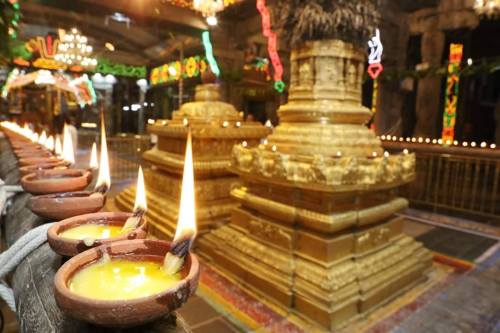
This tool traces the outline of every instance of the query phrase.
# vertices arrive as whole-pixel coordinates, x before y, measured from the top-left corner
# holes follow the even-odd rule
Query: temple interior
[[[496,0],[78,0],[0,0],[0,333],[148,332],[176,333],[457,332],[500,332],[500,34],[500,1]]]

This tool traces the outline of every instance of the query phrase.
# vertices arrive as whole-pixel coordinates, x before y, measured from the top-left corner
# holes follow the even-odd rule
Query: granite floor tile
[[[200,324],[211,320],[219,317],[221,315],[212,308],[212,307],[201,298],[197,296],[194,296],[188,300],[188,301],[178,312],[191,327],[195,327]]]
[[[193,333],[238,333],[243,332],[239,330],[226,319],[223,317],[219,317],[193,328]]]

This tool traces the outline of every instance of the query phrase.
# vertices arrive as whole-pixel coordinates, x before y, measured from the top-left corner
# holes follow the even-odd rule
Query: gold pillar
[[[198,235],[201,236],[214,225],[226,222],[229,218],[231,210],[236,206],[236,202],[230,198],[230,190],[240,183],[238,177],[226,170],[230,164],[232,147],[245,141],[250,146],[256,146],[262,138],[269,134],[269,129],[256,122],[244,122],[232,105],[220,101],[219,87],[215,84],[203,84],[196,87],[195,102],[183,104],[180,110],[175,112],[171,121],[161,120],[147,127],[149,132],[158,137],[157,146],[143,154],[143,160],[151,167],[145,171],[145,181],[147,190],[148,208],[147,217],[153,233],[160,238],[171,239],[176,228],[186,140],[188,129],[186,125],[188,123],[192,133],[196,194]],[[132,187],[119,194],[116,199],[117,207],[126,210],[132,210],[136,188]]]
[[[233,212],[231,222],[211,232],[199,241],[200,253],[208,262],[238,281],[243,286],[277,304],[315,322],[328,329],[336,329],[381,304],[425,277],[425,272],[431,267],[431,255],[421,245],[402,233],[402,220],[394,214],[407,206],[407,201],[395,194],[394,188],[414,179],[415,155],[409,154],[388,156],[383,152],[379,139],[363,124],[370,116],[370,111],[361,105],[361,85],[364,68],[364,54],[349,44],[336,40],[308,42],[292,52],[289,102],[278,110],[281,123],[268,138],[267,143],[253,148],[234,146],[231,170],[239,175],[245,184],[232,190],[231,194],[240,204]]]

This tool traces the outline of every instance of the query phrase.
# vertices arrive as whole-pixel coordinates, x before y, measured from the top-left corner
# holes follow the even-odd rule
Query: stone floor
[[[500,332],[500,247],[496,240],[486,238],[457,231],[406,220],[404,228],[406,232],[421,241],[431,250],[472,263],[476,265],[473,269],[459,277],[456,281],[434,296],[430,302],[406,318],[393,332]],[[228,333],[243,332],[233,324],[228,314],[221,314],[199,296],[194,296],[189,301],[179,312],[191,327],[194,333]],[[6,326],[2,333],[17,333],[17,327],[14,316],[4,304],[0,304],[0,308],[6,319]]]

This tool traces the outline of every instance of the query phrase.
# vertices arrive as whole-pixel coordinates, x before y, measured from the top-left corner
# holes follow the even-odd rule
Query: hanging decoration
[[[474,9],[479,16],[485,16],[489,18],[493,18],[498,17],[500,16],[500,0],[476,0],[474,5]]]
[[[213,50],[212,45],[210,39],[210,35],[209,31],[204,31],[202,34],[202,39],[205,50],[207,60],[210,66],[211,71],[218,77],[220,76],[220,70],[213,54]]]
[[[92,55],[92,46],[88,44],[88,40],[86,36],[82,35],[78,29],[72,27],[71,32],[67,33],[64,29],[59,29],[59,36],[60,42],[57,48],[57,53],[54,58],[55,60],[71,66],[78,66],[85,68],[95,67],[97,64],[97,60]]]
[[[99,58],[97,64],[98,65],[91,70],[95,73],[100,73],[104,75],[107,74],[118,76],[130,77],[139,79],[147,77],[147,68],[144,66],[135,66],[111,62],[109,59]]]
[[[202,73],[206,71],[208,67],[207,60],[199,56],[193,56],[184,59],[182,63],[178,60],[179,61],[174,61],[164,65],[156,67],[151,70],[150,77],[150,83],[152,86],[165,83],[169,83],[177,81],[181,78],[191,78],[198,77]]]
[[[277,38],[276,34],[271,29],[271,23],[269,10],[266,5],[266,0],[257,0],[257,8],[262,18],[262,25],[263,35],[268,38],[268,51],[271,62],[273,66],[274,74],[273,76],[274,80],[274,86],[277,91],[281,93],[285,90],[285,84],[282,79],[283,73],[283,67],[277,51]]]
[[[31,58],[31,62],[27,61],[23,61],[19,58],[14,59],[14,63],[21,65],[25,65],[28,67],[32,67],[44,69],[63,70],[68,69],[67,65],[60,62],[55,59],[60,42],[58,38],[51,34],[49,34],[43,37],[39,36],[35,37],[26,42],[25,45],[26,50],[32,54]]]
[[[463,44],[452,44],[450,46],[450,51],[448,67],[448,72],[445,96],[445,106],[443,118],[442,140],[445,142],[454,140],[454,130],[456,119],[457,103],[458,97],[460,64],[462,60],[463,52]]]
[[[6,31],[10,40],[17,40],[17,33],[21,16],[20,11],[20,5],[18,0],[2,0],[0,3],[0,11],[2,15],[0,16],[2,28]]]
[[[377,109],[378,87],[378,76],[382,73],[383,69],[383,65],[381,63],[381,59],[383,51],[383,45],[381,42],[379,29],[377,27],[375,35],[368,41],[368,45],[370,49],[368,60],[369,66],[368,64],[367,72],[373,81],[372,106],[371,110],[373,115],[376,113]],[[372,128],[374,128],[374,123],[372,123]]]

